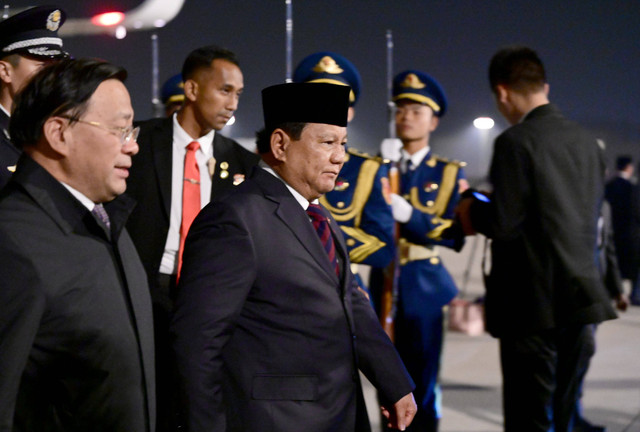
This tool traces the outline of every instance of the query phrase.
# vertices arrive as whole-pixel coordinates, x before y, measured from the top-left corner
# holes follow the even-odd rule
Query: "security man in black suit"
[[[194,142],[198,143],[199,149],[195,151],[200,177],[197,181],[200,191],[200,207],[204,207],[213,197],[223,194],[242,182],[259,158],[232,140],[218,133],[234,114],[244,86],[242,73],[233,52],[214,46],[207,46],[195,50],[188,55],[182,69],[185,99],[182,108],[170,117],[148,120],[140,124],[140,153],[136,156],[129,180],[127,193],[139,202],[131,215],[127,227],[137,248],[148,276],[153,305],[156,343],[156,362],[158,389],[158,432],[173,429],[171,380],[173,376],[169,362],[168,326],[171,313],[180,257],[181,229],[183,202],[184,168],[187,146]]]

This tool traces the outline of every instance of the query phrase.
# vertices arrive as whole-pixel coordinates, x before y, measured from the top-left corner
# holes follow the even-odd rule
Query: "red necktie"
[[[182,258],[184,246],[188,231],[191,225],[201,208],[200,198],[200,173],[196,158],[196,153],[200,146],[198,142],[194,141],[189,144],[186,148],[184,171],[182,206],[182,217],[180,229],[180,242],[178,254],[178,267],[177,278],[179,278],[182,265]]]
[[[308,204],[307,213],[311,218],[312,223],[327,253],[329,260],[337,275],[339,278],[339,268],[337,260],[336,252],[328,217],[325,212],[325,211],[320,205],[314,204]]]

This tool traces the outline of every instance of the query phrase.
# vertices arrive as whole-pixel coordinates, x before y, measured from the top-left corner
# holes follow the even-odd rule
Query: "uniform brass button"
[[[220,163],[220,167],[223,171],[224,170],[228,169],[229,165],[228,162],[224,161]]]
[[[439,258],[435,257],[431,257],[433,258],[430,258],[430,263],[434,265],[436,265],[440,262]]]

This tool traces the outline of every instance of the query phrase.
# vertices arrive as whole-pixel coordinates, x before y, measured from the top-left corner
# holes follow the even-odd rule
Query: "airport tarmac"
[[[608,432],[640,432],[640,306],[631,306],[625,313],[619,313],[618,319],[602,323],[598,328],[596,336],[597,346],[586,380],[583,399],[584,416],[592,423],[605,426]],[[501,381],[497,340],[487,334],[470,336],[450,331],[446,333],[442,359],[441,376],[443,414],[440,424],[439,432],[502,432]],[[446,250],[441,250],[443,261],[461,288],[467,278],[465,298],[473,299],[483,293],[480,269],[484,239],[479,237],[474,247],[475,240],[471,239],[460,254]],[[375,392],[369,383],[365,383],[365,394],[373,429],[376,432],[381,431]]]

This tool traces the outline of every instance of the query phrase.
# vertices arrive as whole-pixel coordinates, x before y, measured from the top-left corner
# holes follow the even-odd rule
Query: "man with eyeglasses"
[[[5,185],[14,171],[16,163],[20,155],[20,150],[11,143],[8,131],[8,126],[14,99],[17,93],[25,84],[31,76],[46,64],[68,57],[68,53],[62,50],[63,40],[57,36],[57,31],[64,22],[66,17],[64,11],[54,6],[39,6],[28,9],[0,22],[0,188]]]
[[[158,392],[158,432],[175,429],[173,380],[176,376],[172,371],[168,330],[185,238],[193,218],[213,197],[222,195],[242,182],[253,166],[257,164],[259,157],[245,149],[241,145],[219,133],[234,114],[244,87],[242,74],[235,54],[218,46],[205,46],[192,51],[185,60],[182,71],[185,98],[181,109],[170,117],[149,120],[141,123],[140,152],[136,157],[126,192],[139,202],[129,219],[127,226],[147,272],[153,304],[156,347],[156,361]]]
[[[17,96],[10,126],[13,143],[23,150],[14,175],[0,194],[0,375],[0,430],[41,431],[155,431],[155,386],[152,311],[144,269],[124,225],[133,205],[132,200],[123,195],[133,156],[139,151],[136,140],[138,128],[132,128],[133,112],[128,91],[123,83],[127,71],[103,61],[66,59],[48,66],[39,71]]]

